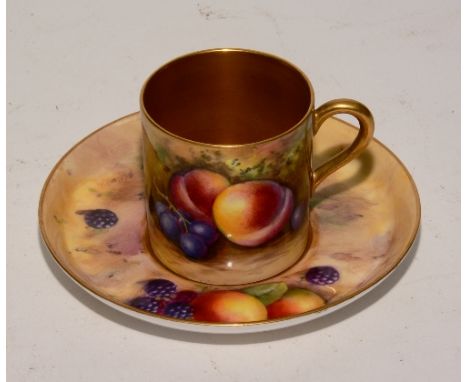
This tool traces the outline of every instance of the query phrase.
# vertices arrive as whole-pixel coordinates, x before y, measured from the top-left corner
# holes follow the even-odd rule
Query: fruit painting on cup
[[[310,201],[316,187],[331,174],[359,155],[371,140],[374,128],[373,117],[365,105],[350,99],[335,99],[315,109],[314,92],[310,81],[300,69],[283,59],[267,53],[245,49],[221,48],[190,53],[174,59],[152,73],[143,85],[140,100],[143,135],[143,161],[149,245],[155,258],[176,274],[193,281],[214,285],[247,285],[271,278],[294,266],[307,252],[314,240],[313,232],[318,230],[310,224]],[[334,115],[347,113],[359,119],[360,132],[349,145],[317,167],[313,163],[314,137],[324,122]],[[163,207],[168,210],[157,214]]]
[[[146,206],[148,221],[148,235],[155,257],[174,272],[194,281],[217,285],[235,285],[246,284],[269,278],[292,266],[305,252],[309,239],[309,212],[310,182],[299,175],[308,172],[309,164],[303,131],[273,142],[264,143],[254,153],[248,147],[242,146],[226,149],[175,141],[163,136],[159,131],[151,130],[143,135]]]
[[[210,248],[221,237],[230,242],[243,247],[256,247],[276,238],[287,226],[296,227],[300,226],[305,216],[296,212],[293,216],[294,204],[294,196],[289,188],[271,180],[249,181],[232,184],[223,176],[215,172],[203,169],[196,169],[173,175],[170,181],[168,197],[155,186],[154,198],[159,196],[160,200],[153,201],[152,209],[157,218],[161,230],[167,238],[177,245],[187,258],[193,260],[202,260],[210,257]]]

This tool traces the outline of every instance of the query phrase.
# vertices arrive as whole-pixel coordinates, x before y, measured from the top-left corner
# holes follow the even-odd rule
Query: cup
[[[230,286],[253,283],[273,277],[295,264],[308,249],[312,234],[309,218],[309,201],[314,190],[324,178],[360,154],[371,140],[374,127],[373,118],[367,107],[356,101],[348,99],[332,100],[315,109],[313,88],[305,74],[289,62],[270,54],[244,49],[213,49],[188,54],[171,61],[150,75],[143,86],[140,99],[143,134],[143,147],[148,239],[153,253],[159,261],[172,271],[186,278],[205,284]],[[359,133],[351,145],[316,169],[311,163],[313,138],[325,120],[337,113],[347,113],[357,118],[360,126]]]

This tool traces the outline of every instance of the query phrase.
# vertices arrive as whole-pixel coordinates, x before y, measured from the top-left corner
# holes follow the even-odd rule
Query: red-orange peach
[[[247,294],[236,291],[220,290],[218,291],[212,291],[199,295],[192,303],[194,311],[194,319],[198,321],[202,321],[226,323],[237,323],[259,321],[267,319],[267,312],[265,306],[256,298]]]
[[[261,245],[277,236],[288,221],[293,207],[293,195],[290,189],[276,182],[263,180],[264,181],[249,181],[230,186],[218,195],[213,205],[213,215],[217,226],[227,239],[237,244],[250,247]]]
[[[316,309],[324,306],[325,302],[322,297],[307,289],[295,288],[296,289],[291,289],[280,299],[267,306],[268,318],[271,319],[279,318],[302,313]]]
[[[212,220],[212,206],[215,199],[219,193],[229,186],[229,182],[224,176],[212,171],[201,169],[195,169],[183,174],[177,174],[172,177],[170,183],[170,199],[178,209],[188,212],[194,219],[211,222]]]

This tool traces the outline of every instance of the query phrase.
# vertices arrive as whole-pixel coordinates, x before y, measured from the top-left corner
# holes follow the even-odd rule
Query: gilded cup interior
[[[276,137],[293,128],[307,116],[313,102],[313,94],[309,81],[301,71],[286,61],[268,54],[246,50],[226,49],[218,49],[190,54],[173,60],[153,73],[146,82],[142,90],[141,105],[143,112],[158,126],[173,135],[196,142],[227,145],[253,143]]]

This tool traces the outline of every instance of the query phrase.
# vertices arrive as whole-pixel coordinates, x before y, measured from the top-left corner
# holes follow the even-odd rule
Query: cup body
[[[310,161],[312,145],[313,105],[313,91],[307,78],[295,67],[281,59],[264,53],[234,49],[220,49],[195,53],[175,60],[155,72],[144,85],[141,97],[143,136],[143,157],[149,243],[155,256],[167,267],[181,276],[202,283],[218,285],[239,285],[261,281],[276,275],[295,264],[306,250],[311,240],[311,230],[309,220],[309,202],[311,194],[311,172]]]

